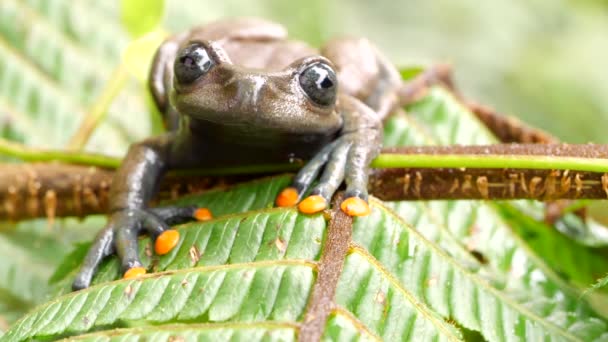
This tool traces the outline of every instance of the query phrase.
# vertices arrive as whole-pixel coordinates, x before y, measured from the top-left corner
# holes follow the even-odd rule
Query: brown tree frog
[[[299,41],[288,40],[286,31],[281,25],[258,19],[230,19],[209,24],[169,38],[158,49],[150,72],[150,88],[156,104],[163,115],[170,132],[132,145],[114,179],[110,195],[111,206],[108,224],[97,236],[73,284],[74,290],[89,287],[93,275],[102,259],[115,252],[120,259],[126,277],[146,273],[138,257],[137,238],[141,231],[147,231],[156,242],[156,252],[160,254],[169,252],[179,238],[177,232],[169,228],[172,223],[195,218],[204,219],[210,214],[203,209],[170,207],[156,208],[146,207],[166,170],[259,163],[284,162],[297,158],[309,161],[295,177],[291,186],[278,195],[276,202],[279,206],[297,206],[302,213],[314,213],[324,210],[340,185],[345,182],[346,190],[341,209],[351,216],[363,216],[369,214],[367,186],[369,164],[380,152],[382,133],[382,119],[396,107],[403,83],[398,72],[365,38],[343,38],[330,41],[318,51]]]

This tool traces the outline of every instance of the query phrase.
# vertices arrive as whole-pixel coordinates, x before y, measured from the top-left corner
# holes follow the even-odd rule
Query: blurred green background
[[[344,34],[368,37],[399,66],[440,61],[453,62],[458,83],[468,97],[492,106],[503,112],[514,114],[532,124],[550,131],[568,142],[608,142],[608,136],[604,133],[608,125],[608,3],[603,0],[500,0],[484,1],[474,0],[392,1],[388,0],[280,1],[208,1],[208,9],[204,11],[188,11],[189,7],[206,2],[198,0],[170,1],[165,23],[171,30],[182,30],[189,23],[199,20],[203,22],[228,15],[253,15],[274,19],[286,25],[292,35],[318,45],[332,36]]]
[[[458,84],[468,98],[491,106],[504,113],[517,115],[532,124],[543,128],[569,142],[608,142],[604,131],[608,124],[608,71],[604,63],[608,60],[608,3],[604,0],[476,0],[392,1],[336,0],[332,1],[236,0],[209,1],[197,0],[167,0],[162,25],[170,31],[180,31],[193,25],[228,16],[257,16],[275,20],[287,26],[292,36],[318,46],[334,35],[366,36],[383,50],[397,66],[428,65],[437,62],[453,63]],[[91,111],[121,60],[121,54],[131,39],[121,23],[120,1],[70,0],[1,0],[0,5],[0,135],[32,145],[63,148],[77,130],[83,117]],[[132,78],[108,109],[108,116],[87,145],[87,149],[117,155],[123,154],[129,143],[149,135],[151,131],[148,107],[142,95],[145,89],[141,83]]]

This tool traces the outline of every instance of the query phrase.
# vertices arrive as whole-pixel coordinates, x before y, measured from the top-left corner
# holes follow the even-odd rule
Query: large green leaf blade
[[[169,254],[159,257],[150,256],[149,239],[141,241],[140,256],[144,264],[158,272],[137,280],[108,281],[118,277],[119,266],[115,259],[107,263],[95,280],[96,285],[85,290],[67,294],[39,307],[14,326],[5,336],[9,341],[76,334],[104,327],[125,327],[131,322],[147,324],[186,322],[264,322],[268,321],[297,322],[301,320],[315,278],[314,274],[319,256],[326,224],[322,215],[305,216],[291,209],[272,209],[222,217],[211,221],[180,226],[181,238],[177,247]],[[402,289],[394,294],[402,302],[399,312],[410,317],[415,317],[416,327],[430,336],[450,340],[460,340],[456,329],[447,325],[442,318]],[[376,312],[374,320],[382,319],[382,312]],[[356,334],[366,334],[355,329]],[[406,338],[409,333],[401,331]]]
[[[79,124],[95,104],[120,62],[121,51],[127,44],[128,38],[121,28],[119,18],[95,15],[96,4],[75,3],[65,0],[42,1],[32,0],[25,1],[7,0],[0,4],[0,91],[0,104],[10,119],[8,126],[14,131],[11,135],[20,137],[21,142],[37,146],[64,147],[77,129]],[[88,145],[91,150],[112,154],[123,154],[129,143],[149,135],[151,128],[148,111],[141,85],[135,82],[129,82],[124,90],[108,107],[108,120],[100,126]]]
[[[60,297],[38,308],[16,324],[4,337],[9,341],[16,341],[34,338],[53,337],[73,334],[108,326],[121,327],[132,321],[143,323],[164,323],[187,322],[207,316],[207,321],[212,322],[243,321],[252,322],[276,318],[282,321],[293,321],[302,315],[313,278],[313,264],[300,261],[275,261],[255,264],[195,268],[161,274],[154,274],[137,280],[110,282]],[[266,298],[272,304],[264,311],[247,312],[244,299],[251,295],[259,288],[265,288],[278,281],[278,287],[299,283],[303,286],[290,288],[290,295],[301,299],[295,307],[296,301],[275,301],[271,298]],[[295,278],[287,284],[286,279]]]
[[[410,227],[398,216],[376,202],[373,214],[366,218],[358,219],[354,227],[353,241],[362,247],[355,251],[386,270],[399,280],[403,287],[413,293],[415,297],[426,303],[444,317],[450,317],[470,329],[480,331],[488,340],[534,340],[550,338],[552,340],[593,340],[601,337],[608,327],[601,319],[591,318],[584,320],[556,320],[569,314],[556,309],[545,311],[543,315],[512,298],[508,294],[492,286],[492,281],[478,271],[468,268],[426,239],[416,230]]]
[[[99,332],[70,338],[70,340],[92,342],[106,342],[140,340],[155,342],[177,341],[181,340],[188,341],[243,341],[260,342],[283,341],[296,341],[296,335],[295,326],[288,323],[251,323],[247,324],[239,323],[229,323],[225,324],[199,324],[177,325],[164,325],[156,326],[154,330],[147,328],[136,328],[115,330],[111,333]]]
[[[582,262],[579,255],[574,262],[574,256],[566,254],[552,254],[558,260],[545,261],[538,255],[547,254],[541,250],[535,250],[539,245],[528,245],[522,230],[513,228],[501,216],[503,211],[478,201],[433,201],[426,203],[399,202],[388,204],[415,225],[419,209],[426,210],[429,218],[443,228],[444,233],[438,235],[435,239],[455,238],[469,251],[483,257],[485,262],[504,276],[512,288],[523,288],[550,298],[563,291],[568,293],[564,300],[558,302],[563,308],[576,311],[581,302],[578,297],[582,288],[576,288],[559,275],[560,270],[551,267],[549,263],[566,264]],[[437,144],[490,144],[497,141],[480,122],[457,100],[444,90],[438,88],[431,91],[429,95],[409,108],[409,116],[396,116],[390,119],[387,128],[388,145]],[[550,248],[565,249],[583,249],[573,241],[560,237],[558,231],[550,230],[546,233],[553,236],[552,240],[560,240],[560,246],[554,245]],[[597,262],[591,253],[585,253],[584,264],[594,265],[593,275],[608,271],[608,263]],[[434,231],[418,226],[427,237],[432,238]],[[535,281],[541,273],[545,281]],[[459,252],[450,247],[452,253]]]

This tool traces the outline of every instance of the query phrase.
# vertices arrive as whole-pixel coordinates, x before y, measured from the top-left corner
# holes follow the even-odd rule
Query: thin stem
[[[33,148],[1,138],[0,139],[0,154],[31,162],[48,162],[52,161],[75,164],[83,164],[92,166],[96,166],[108,168],[116,168],[120,165],[121,159],[99,154],[95,154],[83,152],[74,152],[59,150],[53,150]]]
[[[566,170],[580,170],[596,172],[608,172],[608,159],[583,158],[571,157],[546,156],[528,155],[487,155],[443,154],[439,155],[421,154],[398,154],[386,153],[379,156],[372,163],[372,168],[467,168],[502,169],[506,168],[517,169],[543,169]]]
[[[571,145],[567,144],[497,144],[495,145],[465,146],[431,146],[388,148],[372,162],[372,168],[441,168],[516,169],[574,170],[596,172],[608,172],[608,145],[590,144]],[[111,168],[120,166],[120,159],[93,153],[39,149],[30,147],[0,138],[0,153],[26,161],[44,162],[53,161]],[[302,165],[285,163],[279,164],[245,165],[245,166],[183,171],[184,174],[210,175],[261,173],[293,171]]]

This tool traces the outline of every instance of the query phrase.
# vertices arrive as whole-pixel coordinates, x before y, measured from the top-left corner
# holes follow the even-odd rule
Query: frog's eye
[[[309,66],[300,73],[299,78],[299,82],[301,87],[311,100],[320,105],[325,106],[330,105],[335,103],[337,91],[337,78],[335,73],[330,66],[324,63],[316,63]]]
[[[187,84],[191,83],[209,71],[215,63],[211,58],[203,45],[195,43],[188,46],[181,50],[174,63],[174,70],[177,80],[182,84]]]

